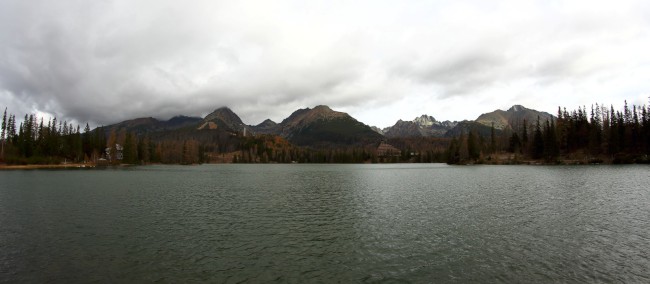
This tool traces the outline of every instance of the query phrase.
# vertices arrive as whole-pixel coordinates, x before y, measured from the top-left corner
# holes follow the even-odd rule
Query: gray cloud
[[[650,84],[640,75],[650,71],[649,6],[643,1],[619,1],[615,3],[524,1],[467,1],[407,2],[397,8],[389,1],[360,1],[353,3],[282,1],[272,3],[252,1],[195,1],[190,4],[179,1],[27,1],[8,0],[0,2],[0,96],[13,113],[40,112],[75,121],[107,124],[136,117],[153,116],[164,119],[178,114],[204,115],[220,106],[230,106],[248,123],[258,123],[267,118],[281,120],[297,108],[326,104],[364,118],[366,123],[386,126],[401,118],[413,117],[425,112],[443,120],[471,118],[482,112],[518,103],[550,112],[559,104],[570,106],[603,102],[638,101],[650,93]],[[462,104],[463,108],[453,109],[454,104]],[[386,105],[395,105],[389,113]],[[471,101],[482,102],[473,107]]]

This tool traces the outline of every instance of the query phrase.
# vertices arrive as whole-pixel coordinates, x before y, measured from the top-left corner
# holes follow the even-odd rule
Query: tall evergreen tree
[[[542,134],[541,126],[540,122],[540,118],[538,117],[534,132],[533,141],[533,143],[531,149],[531,156],[535,159],[541,159],[544,153],[544,140]]]
[[[92,156],[92,151],[93,149],[91,141],[91,131],[88,123],[86,123],[83,134],[81,139],[82,141],[82,149],[84,156],[84,157],[89,158]]]
[[[631,124],[632,119],[632,115],[629,109],[628,104],[626,99],[624,102],[624,114],[623,112],[624,118],[624,124],[627,125]]]
[[[494,122],[491,123],[490,142],[490,146],[489,150],[490,154],[494,153],[496,150],[496,136],[495,131]]]
[[[645,106],[641,111],[641,137],[643,137],[643,150],[646,154],[650,154],[650,117],[648,117],[650,114]]]
[[[549,121],[547,120],[545,124],[545,129],[543,134],[544,138],[544,155],[547,160],[552,160],[556,159],[559,155],[559,150],[556,133],[555,125],[554,120]]]
[[[0,136],[1,147],[0,154],[0,158],[4,159],[5,145],[6,138],[7,122],[7,108],[5,108],[2,119],[1,131]]]
[[[640,123],[636,105],[633,105],[631,128],[630,146],[632,152],[638,152],[639,149],[641,145],[640,144],[640,131],[641,125]]]
[[[14,145],[17,143],[17,131],[16,124],[15,115],[11,114],[8,121],[7,132],[7,137],[10,142]]]
[[[126,135],[124,143],[123,152],[123,162],[129,164],[133,164],[137,163],[138,159],[137,152],[138,154],[137,147],[136,137],[129,132],[127,132]]]
[[[461,159],[460,154],[460,145],[459,140],[454,137],[451,141],[448,149],[447,156],[447,163],[450,164],[456,164],[460,163]]]
[[[528,143],[528,124],[526,119],[523,120],[521,140],[524,147],[527,147]]]
[[[476,140],[476,136],[473,131],[469,131],[468,137],[467,139],[468,155],[471,160],[477,160],[480,156],[480,152],[479,147]]]
[[[516,131],[514,132],[513,132],[509,140],[509,144],[508,151],[512,153],[515,153],[520,152],[521,148],[521,141]]]

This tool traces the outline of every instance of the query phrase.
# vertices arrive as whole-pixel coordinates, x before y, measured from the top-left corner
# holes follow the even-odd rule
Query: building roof
[[[387,143],[383,142],[381,142],[377,149],[377,155],[380,156],[397,156],[401,155],[401,151],[393,146]]]

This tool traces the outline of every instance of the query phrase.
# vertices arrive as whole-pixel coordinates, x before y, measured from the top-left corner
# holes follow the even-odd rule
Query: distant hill
[[[427,115],[422,115],[411,121],[404,121],[400,120],[393,126],[383,129],[383,132],[386,137],[393,138],[397,138],[401,137],[405,138],[410,137],[444,137],[449,130],[456,126],[457,122],[445,121],[437,121],[434,117]]]
[[[494,123],[494,127],[501,130],[510,129],[517,125],[521,124],[525,119],[529,124],[536,121],[538,117],[542,122],[548,120],[554,119],[555,117],[548,113],[526,108],[520,105],[515,105],[506,111],[498,110],[480,115],[475,121],[479,123],[491,127],[492,123]]]
[[[416,123],[412,121],[408,121],[398,120],[394,125],[390,127],[385,130],[384,135],[389,138],[406,137],[421,137],[425,136],[421,130],[421,127]]]
[[[350,116],[346,113],[334,111],[328,107],[323,105],[312,108],[300,109],[294,112],[277,126],[278,134],[296,145],[305,146],[349,145],[371,143],[379,142],[383,136],[375,131],[370,127],[358,121]]]
[[[221,107],[206,116],[203,120],[203,124],[198,129],[213,129],[220,128],[223,130],[237,132],[242,132],[246,126],[242,121],[238,115],[233,112],[230,108],[226,107]]]
[[[197,125],[202,119],[197,117],[177,116],[166,121],[162,121],[151,117],[139,118],[125,121],[111,125],[105,126],[104,129],[107,133],[114,131],[118,132],[123,130],[138,134],[142,134],[154,132],[174,130]]]
[[[383,135],[384,135],[384,131],[378,127],[374,126],[371,126],[371,129],[377,133]]]
[[[457,123],[457,125],[445,133],[445,137],[451,138],[458,137],[462,134],[467,135],[471,131],[481,136],[486,137],[490,137],[492,129],[492,127],[479,123],[475,121],[464,121]],[[495,135],[500,135],[504,130],[495,128]]]
[[[502,132],[506,130],[518,129],[521,124],[523,124],[524,120],[529,124],[534,123],[539,116],[540,121],[544,121],[554,119],[555,117],[548,113],[526,108],[520,105],[515,105],[506,111],[498,110],[480,115],[475,121],[463,121],[459,123],[454,127],[446,132],[444,137],[458,137],[461,133],[468,134],[470,130],[482,136],[487,137],[491,135],[491,131],[492,125],[494,125],[495,135],[501,135]]]
[[[255,126],[250,127],[252,132],[256,134],[276,134],[278,131],[278,124],[270,119],[266,119],[266,120],[259,124]]]

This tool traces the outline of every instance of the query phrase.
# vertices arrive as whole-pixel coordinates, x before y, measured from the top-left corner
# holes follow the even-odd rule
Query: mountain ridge
[[[206,123],[212,122],[222,127],[226,127],[228,129],[232,131],[243,131],[246,126],[238,115],[229,108],[227,107],[221,107],[216,109],[211,113],[206,116],[203,120]]]
[[[390,138],[405,137],[444,137],[447,131],[456,126],[458,122],[446,121],[438,121],[432,116],[424,114],[415,118],[411,121],[398,120],[394,125],[383,129],[382,131],[385,136]]]
[[[501,130],[510,129],[514,128],[525,120],[529,123],[531,123],[539,117],[541,121],[551,120],[555,118],[554,116],[546,112],[542,112],[532,109],[527,108],[521,105],[513,105],[512,107],[505,111],[498,109],[488,113],[481,114],[475,121],[479,123],[490,127],[494,124],[494,128]]]
[[[243,134],[262,135],[277,135],[297,145],[308,146],[319,144],[345,145],[359,143],[371,143],[388,138],[450,137],[473,129],[481,133],[486,133],[493,126],[500,131],[516,128],[525,119],[528,123],[532,123],[539,117],[542,121],[555,118],[551,114],[527,108],[521,105],[514,105],[505,111],[498,109],[494,111],[481,114],[476,120],[454,121],[438,121],[432,115],[423,114],[410,121],[399,120],[392,126],[381,129],[369,126],[357,120],[345,112],[336,111],[325,105],[318,105],[312,108],[305,108],[297,109],[279,123],[267,119],[257,125],[246,125],[236,113],[227,107],[219,107],[203,118],[186,116],[176,116],[166,121],[156,119],[152,117],[145,117],[128,120],[108,126],[106,130],[119,130],[124,129],[140,134],[189,128],[199,131],[219,131],[233,135]]]
[[[355,119],[347,113],[335,111],[327,106],[319,105],[312,109],[308,108],[296,110],[292,114],[277,125],[277,134],[293,143],[303,146],[318,145],[324,146],[340,144],[347,145],[356,144],[373,143],[379,141],[383,136],[375,132],[371,127],[360,122]]]

